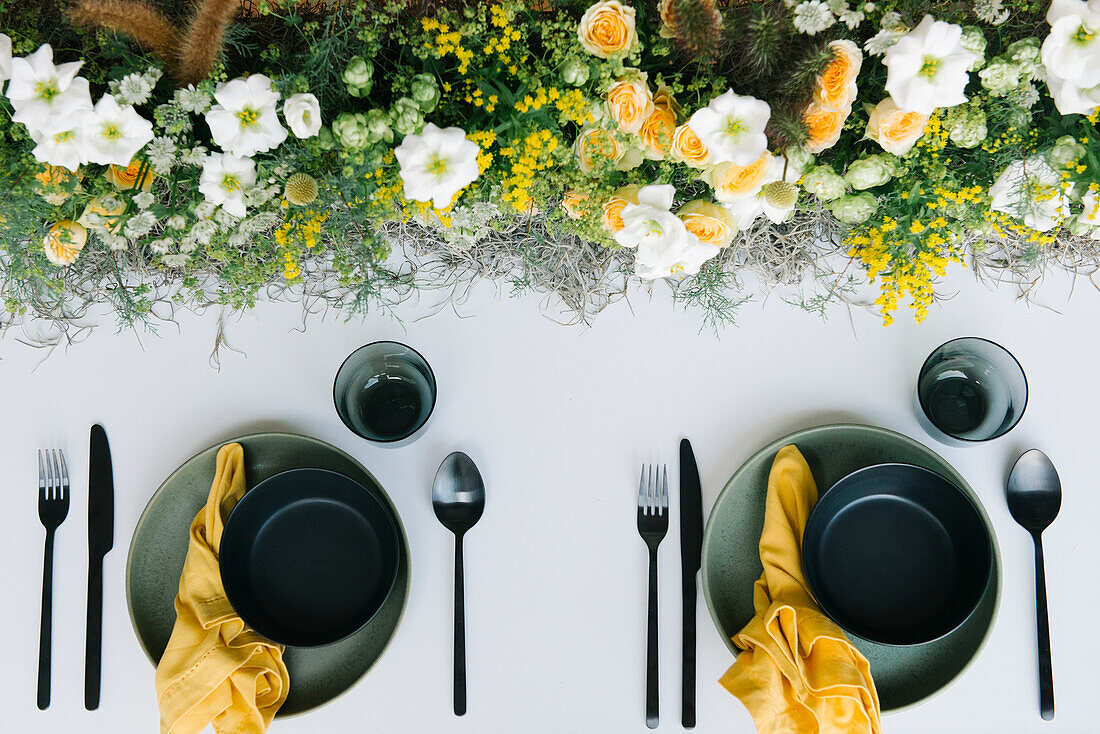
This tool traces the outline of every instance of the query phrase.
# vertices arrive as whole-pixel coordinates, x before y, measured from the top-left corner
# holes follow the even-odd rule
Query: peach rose
[[[685,164],[692,168],[703,169],[709,164],[711,156],[709,151],[692,129],[686,123],[677,127],[673,133],[669,157],[674,160]]]
[[[117,202],[115,206],[108,208],[104,203],[104,197],[98,197],[89,201],[77,222],[84,227],[94,229],[101,228],[112,232],[118,229],[120,225],[118,218],[125,210],[125,204]]]
[[[848,40],[838,40],[830,43],[828,47],[833,53],[832,59],[815,84],[814,101],[823,108],[831,110],[849,110],[857,95],[856,81],[862,65],[862,52],[856,44]]]
[[[823,107],[816,102],[812,102],[803,113],[802,119],[807,128],[809,137],[806,147],[811,153],[818,154],[836,144],[842,132],[844,124],[850,112],[850,108],[836,110]]]
[[[634,185],[628,185],[617,189],[603,206],[602,225],[609,233],[613,234],[623,229],[624,225],[622,218],[623,209],[629,204],[638,204],[637,195],[641,187]]]
[[[677,216],[683,221],[688,232],[696,236],[700,242],[722,248],[727,247],[732,241],[738,230],[736,219],[727,208],[702,200],[694,200],[687,203],[677,211]]]
[[[70,197],[70,192],[64,189],[62,185],[74,178],[80,177],[68,169],[60,166],[45,165],[42,171],[35,174],[36,190],[47,203],[56,206],[64,204]]]
[[[144,172],[142,162],[135,159],[125,168],[113,164],[109,166],[106,176],[119,190],[129,190],[137,187],[139,176],[141,177],[141,191],[148,191],[153,183],[154,175],[150,167],[146,166]]]
[[[623,157],[625,152],[621,143],[607,130],[593,127],[582,131],[574,144],[580,170],[585,173],[591,173],[600,161],[606,161],[617,164]]]
[[[622,132],[630,134],[638,132],[647,118],[652,114],[655,108],[653,96],[648,87],[645,74],[633,74],[628,77],[619,79],[611,84],[608,89],[606,104],[609,115]]]
[[[589,196],[571,189],[565,192],[561,205],[563,209],[570,218],[575,219],[580,219],[588,213]]]
[[[715,192],[715,196],[721,203],[727,203],[756,195],[767,182],[773,156],[770,152],[766,151],[756,162],[744,167],[728,162],[721,163],[709,171],[707,178]]]
[[[865,137],[879,143],[884,150],[895,155],[905,155],[923,135],[929,116],[918,112],[902,112],[891,97],[887,97],[871,111]]]
[[[677,115],[679,107],[669,92],[667,88],[662,85],[654,96],[654,110],[646,119],[639,130],[639,135],[643,143],[647,157],[653,160],[664,160],[669,153],[676,128]]]
[[[588,8],[582,17],[578,27],[578,38],[582,47],[591,54],[605,59],[614,54],[628,51],[637,39],[634,8],[624,5],[618,0],[603,0]]]
[[[87,229],[82,225],[71,220],[62,220],[52,226],[43,240],[43,246],[47,259],[52,263],[59,266],[71,265],[77,259],[87,240],[88,234]]]

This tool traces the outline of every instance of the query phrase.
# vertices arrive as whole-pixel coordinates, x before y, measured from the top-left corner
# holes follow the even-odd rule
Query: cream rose
[[[581,45],[588,52],[600,58],[607,58],[614,54],[628,51],[637,41],[634,7],[625,6],[618,0],[603,0],[588,8],[578,26],[578,38]]]
[[[120,190],[129,190],[137,187],[139,176],[141,177],[140,188],[144,191],[148,191],[151,187],[155,178],[150,166],[145,166],[145,171],[141,171],[143,166],[142,161],[134,160],[125,168],[115,165],[110,165],[106,174],[107,178]]]
[[[684,222],[686,229],[703,243],[722,248],[729,246],[738,231],[738,225],[733,215],[728,209],[713,203],[702,200],[694,200],[687,203],[677,211],[677,216]]]
[[[883,100],[871,111],[865,137],[878,143],[885,151],[897,155],[905,155],[923,135],[929,116],[918,112],[902,112],[891,96]]]
[[[82,225],[71,220],[62,220],[52,226],[43,240],[43,246],[47,259],[52,263],[59,266],[69,265],[76,261],[87,240],[88,234],[87,229]]]
[[[669,157],[674,160],[685,164],[693,168],[702,169],[709,165],[711,158],[709,151],[692,129],[686,123],[677,127],[673,133]]]
[[[646,74],[633,73],[626,77],[615,81],[608,88],[606,103],[608,114],[622,132],[630,134],[638,132],[647,118],[652,114],[655,108],[653,96],[647,85]]]
[[[624,226],[622,215],[624,208],[629,204],[637,204],[640,187],[635,185],[629,185],[617,189],[603,206],[602,222],[603,226],[609,233],[614,234],[622,230]]]
[[[667,89],[662,85],[654,96],[654,108],[651,114],[646,118],[638,132],[645,150],[646,157],[655,160],[664,160],[669,153],[676,128],[677,114],[679,107]]]
[[[574,144],[580,170],[585,173],[591,173],[601,160],[617,164],[624,156],[624,147],[611,133],[601,128],[589,128],[581,132]]]
[[[813,101],[804,112],[802,118],[808,132],[809,137],[806,147],[811,153],[817,154],[832,147],[838,141],[843,129],[844,124],[850,112],[850,107],[838,110],[826,108]]]
[[[727,203],[756,195],[767,182],[773,156],[766,151],[759,159],[748,166],[739,166],[729,162],[720,164],[709,171],[706,178],[714,189],[716,198],[719,202]]]
[[[580,219],[588,212],[589,197],[571,189],[565,192],[561,205],[563,209],[570,218],[575,219]]]
[[[836,40],[827,45],[833,55],[832,59],[816,82],[813,100],[823,108],[834,110],[846,110],[850,108],[857,95],[856,81],[862,65],[862,53],[856,44],[848,40]]]

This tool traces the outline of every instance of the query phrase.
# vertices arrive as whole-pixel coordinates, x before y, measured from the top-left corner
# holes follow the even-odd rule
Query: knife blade
[[[113,548],[114,522],[114,489],[111,453],[106,433],[101,425],[92,425],[90,436],[88,537],[89,541],[89,557],[85,673],[85,705],[87,710],[94,710],[99,706],[101,673],[102,616],[102,585],[104,556]]]
[[[697,596],[696,575],[700,569],[703,527],[701,487],[696,460],[690,441],[685,438],[680,442],[680,517],[683,606],[683,657],[682,724],[684,728],[694,728],[696,721],[696,614]]]

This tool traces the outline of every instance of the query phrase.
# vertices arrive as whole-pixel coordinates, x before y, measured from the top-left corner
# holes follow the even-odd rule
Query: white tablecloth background
[[[1010,290],[990,291],[964,273],[950,281],[962,291],[916,326],[904,312],[890,329],[869,314],[835,309],[826,323],[774,299],[745,306],[737,329],[699,333],[698,314],[673,307],[662,288],[652,300],[641,294],[604,312],[591,329],[563,328],[540,315],[538,298],[507,299],[482,286],[461,309],[417,320],[431,311],[432,297],[399,308],[402,323],[381,314],[346,324],[339,315],[301,331],[297,306],[265,304],[229,326],[230,342],[243,353],[224,352],[220,372],[208,366],[217,314],[182,318],[182,330],[162,325],[159,337],[105,327],[86,342],[49,358],[17,343],[12,330],[0,342],[3,532],[4,656],[0,677],[6,732],[152,733],[159,727],[151,669],[130,627],[123,586],[129,537],[147,500],[169,472],[199,449],[243,433],[276,429],[310,434],[349,451],[375,474],[397,502],[412,548],[412,590],[403,625],[388,653],[368,677],[337,702],[304,717],[277,722],[274,732],[501,732],[644,732],[645,555],[634,525],[637,468],[644,461],[669,462],[675,485],[678,439],[691,437],[700,465],[706,511],[736,467],[761,445],[796,428],[852,420],[882,425],[932,444],[970,480],[995,524],[1003,562],[1003,600],[989,644],[970,670],[949,690],[918,708],[885,719],[889,734],[1095,731],[1098,581],[1100,490],[1096,480],[1100,294],[1081,280],[1071,301],[1069,280],[1055,277],[1038,294],[1043,307],[1016,303]],[[915,375],[926,353],[944,340],[969,333],[998,340],[1015,353],[1027,370],[1032,398],[1021,426],[1003,439],[968,450],[939,447],[920,431],[911,407]],[[393,337],[422,350],[438,374],[440,402],[426,432],[411,446],[396,450],[370,445],[347,431],[332,410],[331,382],[342,359],[360,344]],[[1057,707],[1057,720],[1047,724],[1038,717],[1031,540],[1010,518],[1003,499],[1004,476],[1018,454],[1032,445],[1048,451],[1064,480],[1063,512],[1045,537]],[[466,542],[469,715],[458,720],[451,713],[452,540],[431,513],[430,485],[441,458],[459,448],[477,460],[489,489],[485,515]],[[86,556],[87,430],[94,421],[107,426],[115,461],[116,546],[106,560],[102,709],[85,713],[82,704]],[[74,476],[72,509],[56,540],[53,706],[42,714],[34,707],[43,537],[37,517],[35,448],[64,447]],[[680,729],[680,575],[676,514],[661,553],[661,729]],[[733,660],[699,599],[698,732],[753,732],[744,708],[715,683]]]

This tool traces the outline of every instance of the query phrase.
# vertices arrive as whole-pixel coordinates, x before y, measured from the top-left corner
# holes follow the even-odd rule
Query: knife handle
[[[85,680],[85,708],[90,711],[98,709],[100,700],[101,676],[102,605],[102,558],[89,561]]]
[[[695,578],[693,574],[683,580],[683,645],[682,700],[682,726],[686,729],[694,728],[696,723],[696,602],[697,596]]]

